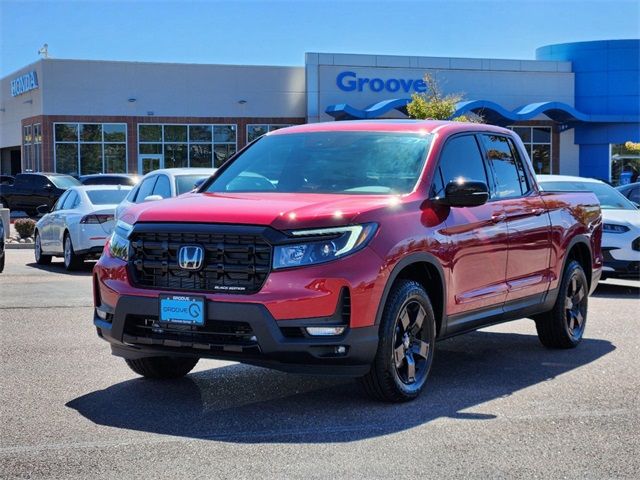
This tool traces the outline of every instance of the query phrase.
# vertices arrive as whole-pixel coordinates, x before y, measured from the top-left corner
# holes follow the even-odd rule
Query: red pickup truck
[[[137,205],[124,212],[94,271],[94,321],[99,336],[111,343],[112,353],[123,358],[135,372],[150,378],[174,378],[188,374],[200,358],[227,359],[289,371],[361,377],[367,393],[388,402],[414,399],[425,385],[434,357],[435,341],[501,322],[527,317],[534,319],[541,344],[551,348],[575,348],[585,332],[588,296],[601,277],[601,215],[598,201],[592,193],[541,192],[521,141],[509,130],[487,125],[431,121],[389,121],[383,120],[310,124],[273,131],[249,145],[223,166],[194,193],[164,201]]]

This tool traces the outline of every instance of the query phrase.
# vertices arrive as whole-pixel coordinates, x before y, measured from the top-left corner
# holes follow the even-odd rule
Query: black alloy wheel
[[[548,348],[574,348],[580,343],[583,337],[587,320],[589,285],[585,272],[579,262],[571,259],[565,267],[558,291],[558,295],[553,308],[549,311],[532,317],[536,323],[536,328],[540,342]]]
[[[369,372],[361,380],[364,389],[372,398],[388,402],[402,402],[416,399],[423,389],[428,377],[433,362],[436,328],[435,317],[429,296],[421,284],[412,280],[402,279],[396,281],[392,287],[386,300],[379,327],[379,341],[377,351]]]
[[[427,314],[425,310],[417,300],[411,300],[404,307],[397,318],[394,339],[393,359],[397,376],[404,384],[409,385],[423,381],[427,371],[426,367],[430,348],[423,325]]]
[[[569,281],[565,299],[566,320],[570,335],[575,338],[580,338],[583,334],[585,323],[587,308],[587,287],[583,281],[584,277],[577,272],[574,272]]]

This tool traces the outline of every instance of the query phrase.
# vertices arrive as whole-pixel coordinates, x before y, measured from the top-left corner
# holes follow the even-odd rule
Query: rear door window
[[[510,139],[504,136],[482,134],[481,136],[485,148],[486,158],[493,172],[495,183],[495,188],[492,194],[492,198],[502,199],[519,197],[525,194],[529,189],[527,178],[524,167],[515,147]]]

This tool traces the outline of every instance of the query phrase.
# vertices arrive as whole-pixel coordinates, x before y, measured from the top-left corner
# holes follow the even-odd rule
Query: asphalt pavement
[[[122,360],[111,356],[108,345],[97,338],[91,319],[91,263],[82,272],[67,274],[59,260],[48,267],[36,266],[31,250],[11,250],[0,278],[0,478],[147,478],[334,478],[640,478],[640,282],[604,282],[590,300],[586,338],[576,350],[548,351],[538,343],[533,322],[525,320],[500,325],[439,343],[427,391],[416,401],[398,406],[369,401],[356,382],[348,379],[293,375],[223,361],[203,360],[187,378],[167,382],[143,380],[130,371]]]

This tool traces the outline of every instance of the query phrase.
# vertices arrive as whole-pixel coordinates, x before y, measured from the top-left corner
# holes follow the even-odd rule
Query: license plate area
[[[193,325],[200,326],[204,325],[205,311],[205,300],[203,297],[178,295],[162,295],[159,299],[159,318],[160,322],[187,325]]]

